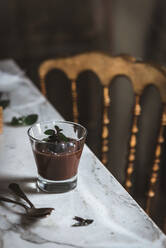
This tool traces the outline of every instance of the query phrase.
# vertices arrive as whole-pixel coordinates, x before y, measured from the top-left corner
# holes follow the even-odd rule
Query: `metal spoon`
[[[23,199],[29,204],[31,209],[34,209],[32,210],[37,212],[36,213],[38,212],[39,214],[48,215],[46,214],[51,214],[52,210],[54,210],[54,208],[36,208],[33,204],[27,197],[18,184],[14,183],[10,183],[12,184],[8,184],[10,185],[8,186],[11,191],[16,195]]]
[[[25,211],[26,209],[26,214],[28,217],[35,218],[45,217],[47,215],[52,213],[50,212],[54,209],[48,208],[43,208],[45,209],[41,208],[42,209],[38,208],[40,209],[32,208],[30,208],[23,204],[23,203],[15,201],[5,197],[0,196],[0,201],[2,201],[16,204],[21,206],[24,207]]]
[[[23,191],[17,183],[13,183],[9,184],[8,188],[16,195],[23,199],[29,204],[31,208],[35,208],[33,204],[27,197]]]

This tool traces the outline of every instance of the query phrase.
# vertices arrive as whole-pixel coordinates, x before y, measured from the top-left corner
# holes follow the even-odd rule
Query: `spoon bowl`
[[[52,210],[54,210],[54,208],[30,208],[23,204],[23,203],[15,201],[11,199],[4,197],[0,196],[0,201],[2,201],[6,202],[11,203],[22,206],[24,208],[26,212],[26,216],[32,218],[38,218],[45,217],[51,214]]]
[[[54,208],[36,208],[33,204],[28,198],[26,195],[17,183],[10,183],[12,184],[8,184],[10,185],[8,186],[11,191],[17,196],[21,198],[25,201],[27,202],[30,207],[29,209],[28,207],[28,214],[31,215],[29,214],[33,215],[38,216],[51,214],[52,210],[54,210]]]

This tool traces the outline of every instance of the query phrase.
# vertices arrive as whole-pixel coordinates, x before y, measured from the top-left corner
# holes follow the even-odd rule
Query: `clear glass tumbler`
[[[28,130],[28,135],[30,139],[34,156],[36,163],[38,172],[37,185],[40,189],[47,192],[51,192],[60,193],[69,191],[73,189],[77,186],[77,177],[78,167],[83,148],[85,141],[87,133],[86,128],[76,123],[65,121],[49,121],[47,122],[37,123]]]

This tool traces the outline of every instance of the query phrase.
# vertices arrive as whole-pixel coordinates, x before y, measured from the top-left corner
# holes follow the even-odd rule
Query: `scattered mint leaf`
[[[0,100],[0,106],[4,109],[9,106],[10,102],[10,100]]]
[[[34,124],[37,120],[38,119],[38,115],[36,114],[33,114],[26,116],[24,120],[24,125],[30,125]]]
[[[19,119],[15,117],[13,117],[10,123],[11,125],[15,126],[19,125]]]

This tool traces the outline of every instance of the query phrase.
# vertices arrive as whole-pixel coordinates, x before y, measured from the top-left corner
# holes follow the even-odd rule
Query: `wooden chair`
[[[3,130],[3,109],[4,108],[0,107],[0,134],[2,134]]]
[[[111,101],[110,92],[110,85],[117,76],[125,76],[131,81],[135,95],[135,105],[133,111],[133,118],[130,136],[128,159],[126,171],[126,177],[124,185],[127,191],[130,192],[132,187],[132,179],[134,167],[136,152],[137,136],[139,132],[138,122],[141,112],[140,98],[145,87],[152,84],[156,86],[160,93],[163,106],[160,129],[158,135],[153,163],[151,167],[151,175],[149,175],[149,189],[147,195],[146,211],[149,213],[151,200],[155,195],[155,187],[158,177],[161,153],[161,147],[164,140],[163,133],[166,122],[166,69],[163,67],[137,61],[134,57],[125,55],[115,56],[115,57],[96,52],[91,52],[66,58],[52,59],[47,60],[42,63],[39,68],[39,74],[42,93],[47,96],[45,81],[46,76],[48,72],[54,69],[62,70],[69,77],[71,84],[71,90],[73,102],[73,118],[74,122],[79,122],[79,116],[77,102],[77,78],[80,73],[87,70],[90,70],[97,74],[103,87],[103,100],[104,104],[103,117],[103,125],[101,137],[102,139],[102,162],[107,165],[109,148],[109,129],[110,121],[109,110]]]

